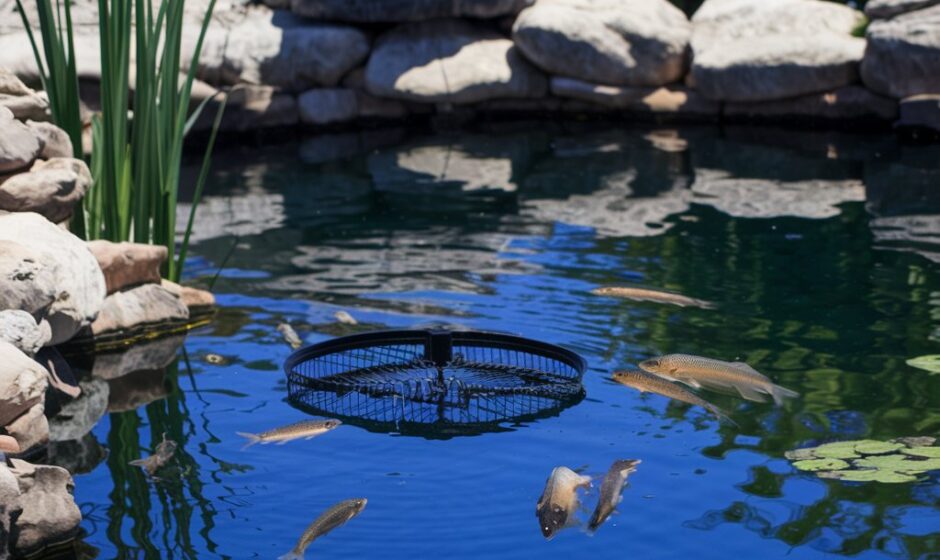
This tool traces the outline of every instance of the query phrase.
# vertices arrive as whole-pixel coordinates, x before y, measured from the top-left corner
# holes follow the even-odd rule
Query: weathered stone
[[[853,85],[840,88],[830,92],[811,94],[793,98],[763,102],[743,103],[728,102],[724,106],[723,114],[727,117],[755,119],[765,119],[782,120],[794,117],[812,119],[839,121],[876,121],[889,122],[897,118],[898,104],[892,99],[880,96],[862,87]]]
[[[365,70],[365,80],[368,91],[375,96],[427,102],[472,103],[494,98],[540,97],[546,93],[547,81],[543,75],[525,60],[511,42],[489,29],[460,20],[438,20],[399,26],[384,34],[378,40]]]
[[[298,97],[298,104],[300,119],[304,124],[323,125],[335,123],[340,123],[352,120],[358,116],[358,105],[356,95],[353,90],[340,88],[321,88],[307,91]]]
[[[26,96],[34,93],[33,90],[26,86],[15,74],[0,66],[0,94],[4,94],[12,96]]]
[[[940,94],[924,94],[905,98],[900,101],[900,118],[897,124],[900,127],[913,127],[926,128],[940,132]]]
[[[223,119],[220,128],[225,131],[248,131],[266,128],[297,125],[299,117],[297,101],[293,94],[281,92],[269,86],[261,86],[244,84],[235,88],[230,92]],[[206,115],[214,118],[215,112],[211,108],[206,108]]]
[[[55,297],[44,316],[51,326],[52,336],[50,344],[59,344],[69,339],[84,326],[89,324],[96,316],[103,303],[105,294],[105,281],[97,262],[83,241],[35,213],[20,212],[0,216],[0,241],[13,241],[39,254],[39,262],[51,269]],[[20,307],[28,311],[36,313],[31,309]]]
[[[710,117],[716,118],[719,114],[720,108],[718,103],[705,98],[698,91],[675,85],[656,88],[652,87],[623,87],[594,84],[569,78],[553,77],[551,81],[551,90],[554,95],[582,100],[612,108],[621,109],[631,112],[664,115],[676,115]]]
[[[374,23],[381,22],[394,23],[453,17],[490,18],[516,13],[533,0],[353,0],[265,0],[270,6],[273,1],[277,8],[289,1],[292,12],[300,15],[321,20],[342,21],[362,23]]]
[[[940,0],[868,0],[865,5],[864,9],[865,15],[872,19],[887,19],[905,13],[929,7],[935,5],[940,4]]]
[[[42,402],[48,382],[47,374],[42,367],[10,343],[0,339],[0,426],[8,424],[38,403]]]
[[[712,99],[743,102],[782,99],[816,92],[829,91],[857,81],[858,65],[865,48],[865,41],[851,35],[863,21],[862,14],[843,5],[816,0],[707,0],[693,17],[691,81],[703,94]]]
[[[30,119],[26,124],[43,144],[39,157],[43,159],[60,158],[71,158],[74,156],[72,143],[68,135],[64,130],[53,124],[48,122],[38,122]]]
[[[140,370],[109,381],[109,399],[108,412],[115,413],[134,410],[149,403],[166,398],[171,391],[165,378],[165,369],[158,370]]]
[[[42,146],[39,140],[26,125],[14,119],[13,113],[5,107],[0,107],[0,174],[12,172],[26,168],[39,156]]]
[[[866,86],[879,93],[897,98],[940,92],[940,4],[928,8],[903,14],[889,20],[874,21],[869,25],[866,36],[867,46],[861,66],[861,77]]]
[[[164,279],[161,283],[164,287],[179,297],[184,304],[189,308],[191,313],[195,310],[203,310],[215,306],[216,301],[214,296],[211,292],[188,286],[183,286],[168,280]]]
[[[19,496],[19,488],[15,476],[12,474],[4,461],[0,461],[0,559],[5,560],[9,558],[11,522],[11,518],[19,513],[17,504]],[[0,450],[4,450],[3,441],[8,436],[0,436]]]
[[[12,212],[35,212],[56,223],[66,220],[72,215],[73,209],[81,200],[91,185],[91,176],[86,164],[82,160],[69,158],[54,158],[44,162],[37,162],[29,172],[17,174],[0,185],[0,209]]]
[[[52,441],[63,441],[79,439],[90,432],[107,411],[109,388],[107,383],[103,380],[95,378],[91,378],[80,381],[81,395],[77,398],[65,404],[55,416],[49,420],[49,436]]]
[[[138,343],[121,352],[113,352],[96,354],[91,376],[97,379],[106,380],[112,380],[140,370],[157,370],[165,368],[175,360],[178,352],[182,345],[184,337],[179,335],[159,338],[155,340]]]
[[[51,330],[47,322],[41,321],[37,324],[34,316],[25,311],[17,309],[7,309],[0,312],[0,341],[8,342],[25,354],[29,356],[33,355],[51,339]]]
[[[107,458],[108,452],[95,437],[93,433],[89,432],[77,439],[62,441],[50,441],[46,449],[46,456],[48,464],[62,467],[72,474],[83,474],[91,472]]]
[[[342,86],[354,90],[358,112],[358,117],[364,119],[396,119],[404,117],[408,114],[408,109],[404,102],[394,99],[389,99],[373,96],[366,91],[365,74],[365,68],[357,68],[345,76],[342,81]]]
[[[20,494],[16,504],[22,511],[16,520],[16,539],[13,549],[23,553],[41,548],[44,544],[60,542],[74,536],[81,521],[81,513],[73,498],[74,482],[68,471],[59,467],[44,465],[34,465],[13,458],[11,470],[17,480]]]
[[[11,111],[15,118],[22,121],[28,120],[41,121],[47,121],[51,119],[51,114],[47,98],[44,93],[39,94],[35,93],[21,96],[17,96],[0,93],[0,107],[4,107]]]
[[[199,62],[198,77],[212,84],[237,84],[242,83],[272,86],[291,91],[302,91],[315,87],[336,85],[344,74],[362,62],[369,53],[369,42],[363,31],[347,26],[328,24],[313,24],[284,11],[274,11],[264,6],[251,6],[243,13],[219,26],[210,27]]]
[[[683,12],[665,0],[541,0],[519,14],[513,27],[513,40],[526,57],[547,72],[603,84],[637,86],[659,86],[678,80],[684,75],[691,27]]]
[[[11,436],[0,434],[0,453],[19,453],[21,450],[16,439]],[[2,515],[2,509],[0,509],[0,515]],[[0,543],[2,543],[1,539]]]
[[[161,283],[160,268],[167,257],[167,247],[161,246],[127,242],[117,243],[103,240],[89,241],[88,246],[103,272],[106,284],[107,293],[112,294],[125,288],[148,283]]]
[[[48,421],[44,412],[44,403],[36,403],[24,413],[2,428],[6,433],[16,439],[21,451],[25,452],[46,444],[49,438],[49,430]]]
[[[123,332],[145,327],[174,322],[185,322],[189,317],[188,310],[179,297],[159,284],[146,284],[114,293],[106,297],[99,314],[91,325],[91,335],[97,336],[107,333]]]
[[[15,242],[0,240],[0,309],[21,309],[33,314],[41,315],[56,299],[54,268],[51,264],[43,261],[43,254]]]

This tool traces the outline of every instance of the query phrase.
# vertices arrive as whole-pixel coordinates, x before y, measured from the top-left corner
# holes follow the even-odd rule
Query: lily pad
[[[940,458],[940,447],[922,446],[917,447],[913,447],[906,449],[902,449],[901,452],[908,455],[930,458]]]
[[[845,470],[833,472],[835,478],[845,481],[860,482],[902,483],[916,481],[917,477],[911,474],[887,470],[871,469],[864,469],[860,470]]]
[[[899,454],[891,454],[893,455],[871,456],[853,461],[855,467],[894,470],[924,470],[917,464],[925,462],[912,460],[909,455]]]
[[[812,459],[816,458],[815,452],[815,448],[802,448],[785,452],[785,457],[792,461],[800,461]]]
[[[856,441],[848,441],[846,442],[836,442],[822,445],[816,448],[814,452],[815,456],[821,458],[844,459],[852,459],[860,457],[855,449]]]
[[[896,438],[892,441],[904,444],[904,445],[912,448],[917,447],[925,447],[932,446],[937,440],[936,438],[929,436],[913,436],[911,437],[906,437]]]
[[[927,371],[931,373],[940,373],[940,355],[924,355],[907,360],[906,362],[909,366]]]
[[[905,447],[905,445],[901,443],[889,442],[884,442],[872,440],[867,440],[857,443],[855,447],[856,452],[865,455],[879,455],[893,452]]]
[[[828,458],[821,459],[813,459],[798,461],[793,463],[794,467],[800,470],[813,472],[816,471],[826,471],[846,469],[850,467],[849,463],[840,459]]]

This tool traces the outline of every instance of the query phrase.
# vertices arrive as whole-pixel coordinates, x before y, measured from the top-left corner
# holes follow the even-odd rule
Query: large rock
[[[864,21],[862,13],[839,4],[817,0],[707,0],[693,17],[691,82],[709,98],[726,101],[767,101],[832,90],[853,83],[858,78],[858,65],[865,48],[864,40],[851,36]]]
[[[42,315],[56,299],[55,270],[54,264],[44,261],[45,254],[15,242],[0,240],[0,309],[20,309],[36,315]]]
[[[874,21],[869,25],[866,36],[868,41],[861,67],[861,76],[866,86],[875,91],[893,97],[900,98],[940,92],[940,4],[932,7],[903,14],[892,19]]]
[[[364,23],[381,22],[404,22],[453,17],[490,18],[516,13],[532,0],[334,0],[265,0],[269,4],[283,5],[289,3],[293,12],[308,17],[318,19]]]
[[[160,268],[167,257],[167,249],[163,246],[126,242],[118,243],[102,240],[88,242],[88,246],[98,263],[104,275],[107,293],[112,294],[125,288],[147,283],[161,283]]]
[[[109,381],[109,395],[108,412],[117,413],[136,409],[152,402],[166,398],[172,389],[172,384],[167,382],[164,369],[157,370],[140,370]]]
[[[112,333],[121,333],[151,326],[177,322],[184,322],[189,319],[189,310],[177,295],[158,284],[146,284],[115,293],[106,297],[100,313],[90,327],[91,335],[96,336]]]
[[[872,19],[887,19],[905,13],[940,4],[940,0],[869,0],[865,5],[864,9],[866,16]]]
[[[17,309],[6,309],[0,312],[0,341],[8,342],[27,355],[33,355],[51,340],[51,330],[47,322],[41,321],[37,324],[34,316],[25,311]]]
[[[42,150],[39,156],[44,159],[59,158],[72,158],[74,155],[72,143],[68,135],[64,130],[53,124],[48,122],[38,122],[30,119],[26,124],[43,144]]]
[[[427,102],[471,103],[493,98],[540,97],[546,93],[547,79],[523,58],[511,41],[484,27],[459,20],[438,20],[399,26],[380,36],[366,67],[365,80],[368,91],[375,96]]]
[[[26,125],[14,119],[13,113],[5,107],[0,107],[0,174],[8,173],[26,168],[39,156],[42,146],[39,140]]]
[[[52,329],[51,344],[59,344],[68,340],[83,327],[89,324],[97,315],[103,303],[106,290],[104,278],[96,260],[83,241],[37,214],[24,212],[0,216],[0,241],[13,241],[39,255],[39,261],[49,270],[56,297],[46,311],[45,317]],[[47,279],[39,278],[36,285],[44,285]],[[21,260],[24,266],[33,264]]]
[[[0,426],[5,426],[42,401],[48,382],[48,374],[40,365],[31,359],[13,345],[6,341],[0,340]]]
[[[66,158],[54,158],[45,162],[37,162],[28,173],[21,173],[0,184],[0,209],[12,212],[35,212],[56,223],[66,220],[72,215],[74,207],[81,201],[91,184],[91,174],[86,164],[80,159]]]
[[[107,383],[101,379],[91,378],[80,381],[81,395],[77,398],[65,404],[55,416],[49,420],[49,436],[51,441],[64,441],[80,439],[90,432],[107,411],[109,395],[109,388]]]
[[[14,549],[20,552],[35,551],[45,544],[60,542],[75,535],[81,520],[81,513],[73,498],[74,483],[70,474],[64,469],[56,466],[34,465],[20,460],[12,459],[12,472],[17,479],[19,495],[16,505],[21,511],[15,522],[16,527]]]
[[[21,415],[3,427],[3,431],[17,440],[22,453],[46,444],[49,439],[49,428],[48,421],[45,415],[45,407],[43,403],[37,403]]]
[[[196,288],[189,286],[183,286],[163,278],[161,285],[172,293],[178,296],[186,307],[189,308],[191,316],[195,312],[201,312],[215,306],[216,302],[214,295],[209,291]]]
[[[898,105],[895,100],[878,95],[863,87],[852,85],[829,92],[810,94],[786,99],[761,102],[741,103],[729,102],[724,105],[723,114],[727,117],[760,120],[766,119],[779,121],[795,117],[804,119],[817,120],[871,122],[890,122],[896,119],[898,114]]]
[[[298,104],[300,121],[306,124],[321,125],[346,122],[358,117],[358,103],[355,92],[349,89],[341,88],[320,88],[305,92],[298,97]]]
[[[645,87],[629,87],[595,84],[564,77],[552,77],[551,82],[551,91],[556,96],[576,99],[616,109],[622,109],[630,113],[649,114],[661,116],[675,115],[685,117],[694,117],[717,118],[720,112],[720,107],[718,103],[705,98],[695,90],[681,86]]]
[[[19,120],[33,119],[43,121],[48,120],[50,116],[48,102],[45,94],[38,94],[27,86],[14,74],[8,70],[0,67],[0,107],[6,107]]]
[[[352,27],[328,24],[312,24],[283,11],[273,11],[264,6],[254,6],[223,24],[209,29],[199,63],[198,77],[212,84],[237,84],[242,83],[272,86],[292,91],[303,91],[314,87],[336,85],[344,74],[362,62],[369,53],[369,40],[363,32]]]
[[[59,441],[50,441],[46,449],[46,459],[49,464],[62,467],[72,474],[83,474],[91,472],[102,462],[107,458],[108,452],[96,438],[93,433],[88,433],[78,439]]]
[[[541,0],[518,15],[513,28],[513,40],[526,57],[547,72],[603,84],[637,86],[657,86],[679,80],[685,71],[691,27],[683,12],[665,0]]]
[[[929,129],[940,133],[940,94],[924,94],[901,99],[899,110],[900,118],[897,127]]]

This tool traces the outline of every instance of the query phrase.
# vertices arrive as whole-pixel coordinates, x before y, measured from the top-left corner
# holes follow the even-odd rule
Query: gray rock
[[[107,458],[108,452],[95,437],[91,432],[78,439],[63,441],[50,441],[46,450],[47,463],[64,468],[73,475],[92,472],[97,466]]]
[[[45,406],[42,402],[35,404],[24,413],[2,428],[6,433],[16,439],[22,453],[44,445],[49,441],[49,428],[48,421],[45,415]]]
[[[97,315],[104,301],[105,291],[105,281],[97,262],[83,241],[37,214],[22,212],[0,216],[0,241],[13,241],[40,255],[38,260],[50,269],[55,293],[54,301],[48,307],[45,318],[49,323],[52,331],[51,344],[59,344],[68,340],[83,327],[89,324]],[[47,279],[41,277],[36,286],[44,286]],[[35,312],[31,309],[23,308],[27,311]],[[21,261],[25,265],[32,264]]]
[[[724,106],[723,114],[727,117],[757,119],[785,120],[793,117],[839,121],[876,121],[891,122],[897,118],[898,105],[895,100],[878,95],[860,86],[851,85],[830,92],[810,94],[798,97],[772,101],[745,103],[728,102]]]
[[[626,87],[595,84],[569,78],[553,77],[551,81],[551,91],[555,96],[577,99],[616,109],[622,109],[628,112],[646,114],[696,116],[717,118],[721,109],[718,103],[705,98],[695,90],[681,86],[647,87]]]
[[[307,91],[298,97],[298,104],[300,121],[305,124],[321,125],[346,122],[355,119],[358,115],[358,104],[356,95],[353,90],[341,88],[321,88]]]
[[[96,379],[111,380],[128,375],[136,371],[164,369],[175,360],[184,340],[183,336],[178,335],[159,338],[155,340],[143,342],[134,345],[122,352],[101,353],[96,355],[91,375]]]
[[[32,93],[28,95],[18,96],[0,93],[0,107],[4,107],[12,112],[15,118],[22,121],[28,120],[41,121],[47,121],[51,119],[51,114],[48,101],[45,92],[41,93]]]
[[[170,384],[166,382],[164,369],[157,370],[140,370],[109,381],[109,400],[108,411],[114,413],[123,412],[136,409],[152,402],[166,398],[169,394],[171,389]]]
[[[29,312],[17,309],[7,309],[0,312],[0,340],[8,342],[28,356],[32,356],[51,340],[51,330],[47,322],[40,321],[38,325],[35,319]]]
[[[209,30],[199,62],[198,76],[211,84],[249,84],[273,86],[291,91],[302,91],[319,86],[335,86],[344,74],[362,62],[369,53],[369,40],[362,31],[348,26],[328,24],[312,24],[283,11],[274,11],[264,6],[254,6]]]
[[[861,66],[861,77],[866,86],[879,93],[897,98],[940,92],[940,4],[932,7],[900,15],[892,19],[874,21],[869,25],[866,36],[868,43]]]
[[[4,461],[0,461],[0,559],[6,560],[9,556],[10,542],[11,519],[15,514],[19,514],[19,510],[17,505],[19,496],[19,487],[15,477],[9,469]]]
[[[58,223],[66,220],[72,215],[74,207],[81,201],[91,184],[91,174],[86,164],[80,159],[66,158],[54,158],[45,162],[37,162],[29,172],[17,174],[0,185],[0,209],[12,212],[36,212],[52,222]]]
[[[145,284],[127,290],[114,293],[106,297],[98,315],[90,327],[91,333],[95,337],[107,334],[118,334],[168,323],[182,323],[189,319],[188,309],[179,297],[159,284]]]
[[[726,101],[767,101],[832,90],[856,82],[858,75],[858,65],[865,48],[865,41],[851,35],[863,21],[862,14],[845,6],[817,0],[707,0],[693,17],[691,84],[709,98]]]
[[[60,158],[71,158],[74,156],[72,143],[68,135],[64,130],[49,122],[39,122],[30,120],[25,123],[41,141],[43,143],[43,147],[39,157],[43,159]]]
[[[289,0],[293,13],[316,19],[363,23],[384,22],[394,23],[453,17],[490,18],[516,13],[532,1],[530,0],[355,0]],[[265,0],[270,6],[273,1],[279,8],[286,0]]]
[[[665,0],[541,0],[519,14],[513,27],[513,40],[526,57],[547,72],[603,84],[635,86],[659,86],[678,80],[684,75],[691,27],[683,12]]]
[[[39,140],[26,125],[14,119],[13,113],[5,107],[0,107],[0,174],[8,173],[26,168],[39,156],[42,147]]]
[[[378,39],[365,71],[365,85],[371,94],[381,97],[428,102],[472,103],[494,98],[540,97],[546,93],[547,82],[544,76],[524,59],[509,40],[486,28],[459,20],[438,20],[399,26],[384,34]]]
[[[112,294],[125,288],[148,283],[161,283],[160,268],[167,257],[167,250],[165,246],[160,246],[126,242],[116,243],[103,240],[87,242],[88,247],[96,259],[104,275],[107,293]]]
[[[864,10],[865,14],[872,19],[887,19],[905,13],[940,4],[940,0],[869,0],[865,5]]]
[[[54,265],[43,261],[43,254],[15,242],[0,240],[0,309],[20,309],[40,317],[56,298]]]
[[[24,461],[13,459],[11,469],[18,482],[20,494],[16,504],[22,511],[16,520],[16,539],[13,549],[21,553],[37,550],[47,543],[60,542],[75,535],[81,520],[81,513],[73,498],[74,482],[68,471],[59,467],[44,465],[33,465]]]
[[[4,426],[10,423],[34,406],[42,402],[48,382],[48,374],[41,366],[7,341],[0,340],[0,426]]]
[[[408,107],[402,101],[377,97],[366,92],[365,73],[365,68],[357,68],[345,76],[342,81],[342,86],[354,90],[358,112],[358,117],[364,119],[398,119],[404,117],[408,114]]]
[[[900,101],[900,118],[896,126],[903,127],[927,128],[940,132],[940,94],[924,94],[905,98]]]
[[[49,434],[50,440],[59,442],[80,439],[90,432],[107,411],[109,388],[107,382],[97,378],[83,379],[79,384],[82,394],[77,398],[65,404],[55,416],[49,420]]]
[[[27,96],[35,92],[25,85],[15,74],[0,66],[0,95],[7,95],[19,97],[22,96]]]

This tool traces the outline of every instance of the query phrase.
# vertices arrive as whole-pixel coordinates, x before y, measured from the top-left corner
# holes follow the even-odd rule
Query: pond
[[[288,551],[314,517],[340,500],[366,496],[369,504],[359,517],[310,545],[310,558],[752,558],[818,558],[825,553],[853,557],[934,558],[940,548],[939,471],[905,484],[848,483],[799,472],[784,457],[785,451],[832,441],[940,434],[940,376],[904,364],[911,357],[940,353],[940,149],[899,145],[891,135],[799,132],[760,128],[657,128],[517,122],[481,124],[460,132],[386,129],[321,136],[277,144],[221,150],[198,222],[188,275],[197,285],[215,277],[220,310],[212,323],[158,348],[109,359],[156,363],[110,381],[109,412],[82,441],[84,464],[77,466],[75,495],[84,515],[85,542],[106,558],[273,558]],[[248,447],[236,432],[257,432],[310,417],[289,403],[282,365],[291,351],[276,327],[288,321],[308,344],[363,330],[435,325],[513,333],[570,348],[588,360],[583,399],[565,408],[464,433],[440,425],[411,430],[352,421],[316,439]],[[779,406],[703,392],[734,421],[720,424],[705,410],[613,383],[611,372],[672,351],[746,362],[800,396]],[[545,540],[535,516],[536,503],[553,468],[562,465],[599,478],[615,459],[641,459],[616,513],[593,535],[574,527]],[[592,288],[640,284],[714,302],[715,310],[593,296]],[[175,460],[153,481],[127,462],[149,452],[165,435],[180,443]],[[337,311],[349,312],[359,325],[337,322]]]

